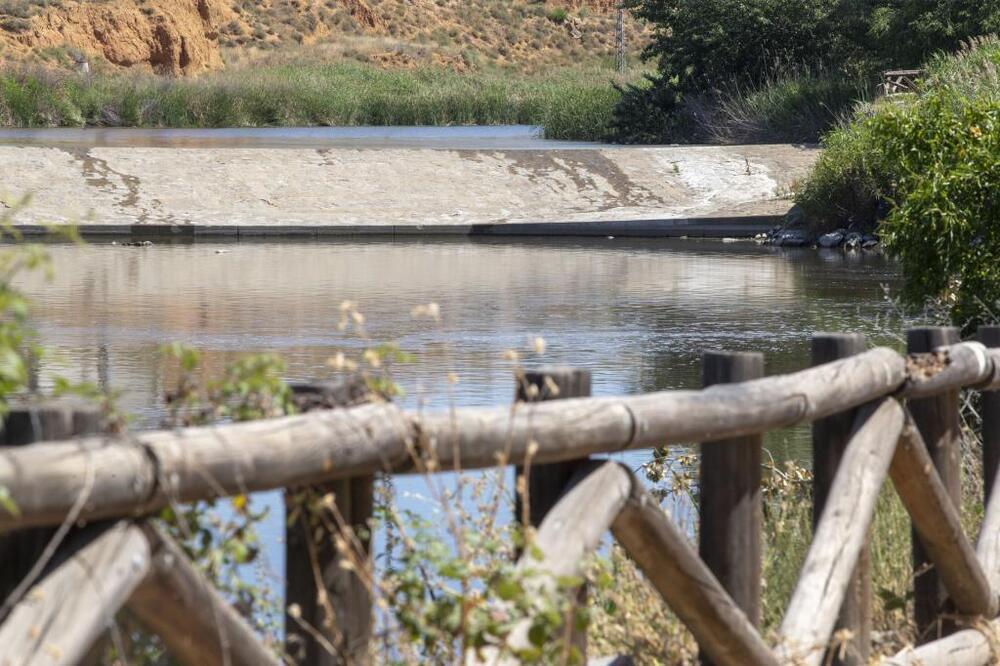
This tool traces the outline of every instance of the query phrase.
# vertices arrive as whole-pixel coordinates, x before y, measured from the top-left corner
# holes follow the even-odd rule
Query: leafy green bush
[[[788,127],[788,131],[772,138],[797,141],[802,134],[801,118],[809,119],[808,126],[819,120],[823,131],[837,113],[818,113],[809,96],[789,95],[788,81],[836,81],[825,90],[836,94],[836,112],[853,102],[852,90],[860,77],[872,80],[880,69],[915,67],[936,51],[956,49],[963,40],[1000,28],[1000,0],[916,0],[904,3],[893,0],[709,0],[625,0],[634,13],[654,25],[654,39],[643,55],[657,62],[658,72],[651,86],[629,87],[616,111],[615,138],[628,142],[652,140],[705,140],[699,136],[686,137],[682,132],[687,123],[671,120],[671,116],[690,113],[694,94],[696,110],[713,116],[726,99],[725,91],[735,84],[745,90],[762,92],[770,107],[761,109],[763,118],[777,118],[776,128]],[[752,112],[759,99],[742,101],[736,96],[737,104]],[[811,77],[795,73],[802,69],[816,73]]]
[[[920,95],[888,98],[873,106],[860,108],[854,122],[830,134],[825,142],[826,149],[796,198],[816,231],[854,224],[872,226],[885,216],[880,228],[889,250],[900,259],[906,281],[903,297],[909,304],[921,306],[929,300],[941,299],[955,322],[969,327],[985,319],[995,320],[1000,310],[1000,193],[996,185],[1000,180],[1000,39],[981,39],[953,57],[932,60],[924,91]]]
[[[894,109],[876,116],[871,120],[872,130],[880,138],[884,159],[895,167],[897,205],[882,227],[888,248],[898,257],[906,278],[903,297],[913,304],[922,304],[929,299],[944,299],[956,323],[971,326],[1000,314],[1000,165],[1000,100],[963,98],[946,87],[935,91],[911,110]]]

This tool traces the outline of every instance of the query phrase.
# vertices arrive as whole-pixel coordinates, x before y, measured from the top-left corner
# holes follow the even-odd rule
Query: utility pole
[[[625,8],[623,2],[619,2],[617,9],[616,34],[616,69],[619,74],[625,74],[627,69],[625,45]]]

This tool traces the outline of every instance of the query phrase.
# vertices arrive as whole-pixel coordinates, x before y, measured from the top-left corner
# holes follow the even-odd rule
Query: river
[[[357,357],[367,346],[390,341],[416,356],[413,362],[394,366],[393,377],[406,392],[400,401],[408,407],[489,406],[511,402],[515,364],[504,353],[518,349],[523,365],[564,364],[591,369],[596,396],[700,386],[700,353],[706,349],[751,350],[764,352],[768,374],[794,371],[808,365],[810,333],[823,330],[865,332],[876,342],[887,342],[881,322],[888,313],[882,286],[897,283],[895,267],[881,255],[770,248],[752,243],[684,240],[634,241],[605,239],[580,241],[376,241],[159,244],[142,248],[104,243],[50,246],[56,273],[50,282],[35,274],[21,280],[33,301],[32,322],[48,354],[41,366],[41,384],[50,385],[56,375],[120,390],[119,408],[135,416],[134,429],[155,427],[164,414],[163,393],[177,381],[176,366],[159,351],[165,343],[180,342],[201,349],[208,373],[218,373],[226,363],[250,352],[274,351],[286,358],[290,380],[331,377],[326,361],[338,352]],[[283,569],[282,524],[278,493],[265,493],[256,500],[274,509],[262,528],[266,566],[275,580]],[[808,429],[771,434],[766,442],[776,457],[806,458]],[[403,477],[396,485],[408,507],[429,511],[423,480]],[[338,329],[343,301],[352,301],[364,316],[366,339]],[[413,318],[413,308],[434,302],[441,319]],[[648,452],[630,452],[623,457],[634,468],[648,460]],[[536,337],[545,340],[544,355],[534,350]]]

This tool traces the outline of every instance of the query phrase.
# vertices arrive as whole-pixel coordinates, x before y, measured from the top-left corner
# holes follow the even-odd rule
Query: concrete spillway
[[[90,232],[136,232],[164,230],[193,235],[383,233],[573,233],[615,233],[620,235],[703,236],[749,235],[772,224],[791,207],[787,195],[794,181],[805,174],[819,152],[813,148],[794,146],[611,147],[606,145],[519,141],[393,143],[327,142],[306,137],[286,148],[243,142],[186,147],[147,141],[125,146],[114,142],[52,141],[47,145],[24,141],[0,145],[0,194],[9,206],[28,193],[33,203],[15,217],[18,224],[77,223]]]

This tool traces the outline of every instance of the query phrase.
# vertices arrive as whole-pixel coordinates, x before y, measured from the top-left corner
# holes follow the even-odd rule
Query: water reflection
[[[121,390],[120,407],[138,417],[137,427],[152,427],[162,418],[162,392],[176,379],[159,350],[164,343],[183,342],[203,350],[206,372],[217,376],[224,364],[247,352],[276,351],[287,359],[290,379],[319,378],[330,373],[323,363],[338,350],[357,351],[369,343],[337,330],[341,301],[354,300],[366,317],[367,335],[374,341],[395,341],[418,360],[395,371],[407,406],[447,407],[450,400],[448,373],[460,375],[452,396],[457,406],[507,404],[513,395],[512,363],[502,358],[506,349],[525,349],[536,335],[548,341],[544,358],[528,353],[525,362],[575,365],[592,369],[594,394],[605,395],[700,386],[700,353],[706,349],[764,351],[769,374],[797,370],[808,365],[808,337],[817,330],[859,331],[881,342],[875,317],[884,311],[882,284],[896,281],[894,267],[880,256],[781,250],[747,243],[593,240],[583,242],[437,241],[376,241],[162,245],[139,248],[100,244],[51,247],[57,273],[51,283],[33,275],[22,283],[34,299],[33,322],[50,354],[41,362],[41,385],[50,385],[55,374]],[[262,498],[275,512],[264,531],[265,555],[272,573],[284,570],[279,496],[272,492]],[[776,457],[805,457],[808,429],[771,433],[766,442]],[[396,484],[409,509],[431,512],[421,480],[403,478]],[[440,304],[441,322],[413,319],[411,309],[433,301]],[[647,460],[648,452],[630,452],[623,457],[634,467]]]
[[[594,143],[545,140],[543,127],[537,126],[513,125],[509,126],[323,127],[224,128],[82,128],[0,128],[0,144],[70,147],[163,147],[186,148],[402,148],[420,148],[466,150],[586,149],[601,146]]]
[[[596,395],[699,386],[699,353],[705,349],[756,350],[766,353],[768,373],[793,371],[808,364],[808,337],[816,330],[853,330],[879,337],[872,320],[884,310],[882,284],[895,281],[893,266],[879,255],[821,255],[808,251],[782,251],[750,244],[686,241],[630,242],[604,240],[583,242],[365,242],[159,245],[142,249],[102,244],[51,247],[57,273],[51,283],[32,276],[23,283],[35,303],[33,318],[44,345],[57,352],[42,364],[42,382],[56,372],[122,389],[122,405],[149,426],[157,420],[167,367],[157,350],[163,343],[181,341],[202,349],[210,372],[245,351],[278,351],[288,360],[290,378],[305,379],[328,375],[324,363],[337,349],[356,350],[367,343],[336,329],[341,301],[354,300],[366,317],[367,334],[373,341],[393,341],[417,355],[417,362],[398,369],[398,379],[408,391],[407,403],[447,404],[447,373],[457,372],[461,381],[455,399],[460,405],[490,405],[509,401],[512,391],[511,364],[502,358],[505,349],[525,349],[528,339],[541,335],[548,343],[544,359],[528,355],[529,362],[566,363],[592,369]],[[440,304],[441,322],[412,318],[412,307],[433,301]]]

